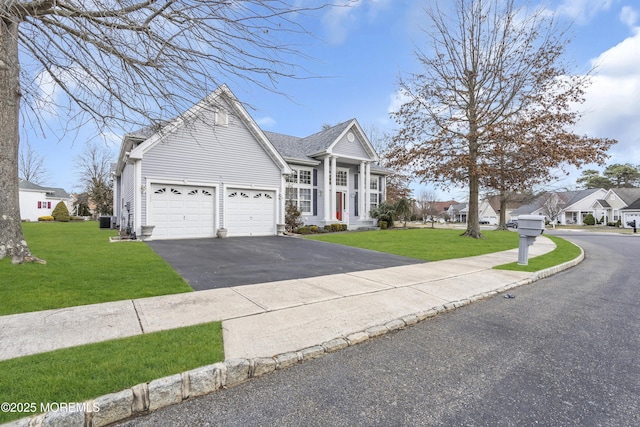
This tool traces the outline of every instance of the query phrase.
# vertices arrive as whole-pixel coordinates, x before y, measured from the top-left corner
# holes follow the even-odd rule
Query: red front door
[[[342,221],[343,205],[343,193],[341,192],[336,192],[336,216],[337,220]]]

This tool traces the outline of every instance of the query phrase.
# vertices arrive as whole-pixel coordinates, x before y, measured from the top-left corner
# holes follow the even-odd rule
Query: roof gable
[[[379,160],[374,148],[355,119],[351,119],[306,137],[297,137],[271,132],[264,132],[272,143],[284,158],[290,161],[317,164],[318,160],[314,158],[328,154],[338,154],[342,157],[365,160],[375,161]]]
[[[608,191],[617,195],[626,205],[630,205],[639,199],[640,199],[640,188],[613,188]]]
[[[147,127],[126,135],[123,140],[116,170],[116,174],[120,174],[128,158],[135,159],[142,159],[145,153],[151,149],[168,135],[172,134],[191,123],[198,120],[205,122],[212,126],[217,126],[216,115],[222,110],[229,108],[233,114],[243,122],[257,141],[264,149],[277,166],[285,173],[290,173],[291,171],[287,163],[264,133],[231,91],[226,85],[222,85],[194,106],[175,119]]]

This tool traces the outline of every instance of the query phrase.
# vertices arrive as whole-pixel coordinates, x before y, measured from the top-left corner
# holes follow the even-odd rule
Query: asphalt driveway
[[[191,286],[194,290],[202,290],[301,278],[414,264],[425,262],[421,260],[300,238],[269,236],[267,237],[238,237],[222,239],[194,239],[149,241],[149,245],[177,271]]]

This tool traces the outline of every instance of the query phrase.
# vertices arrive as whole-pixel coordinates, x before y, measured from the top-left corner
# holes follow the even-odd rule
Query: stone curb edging
[[[121,391],[105,395],[80,403],[72,410],[48,412],[2,424],[3,427],[100,427],[150,413],[156,410],[179,403],[190,398],[200,396],[240,384],[252,378],[256,378],[306,361],[315,359],[323,356],[406,327],[414,325],[437,315],[499,294],[511,289],[532,283],[578,265],[584,260],[584,252],[581,247],[581,254],[575,259],[553,267],[533,273],[530,277],[495,290],[475,295],[467,299],[452,302],[368,328],[363,331],[330,340],[322,344],[274,356],[249,359],[232,359],[143,383]]]

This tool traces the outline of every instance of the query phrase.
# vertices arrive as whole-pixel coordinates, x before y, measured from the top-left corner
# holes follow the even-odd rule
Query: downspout
[[[142,184],[141,159],[135,159],[133,164],[134,168],[134,220],[133,228],[135,231],[137,236],[141,236],[142,200]]]

